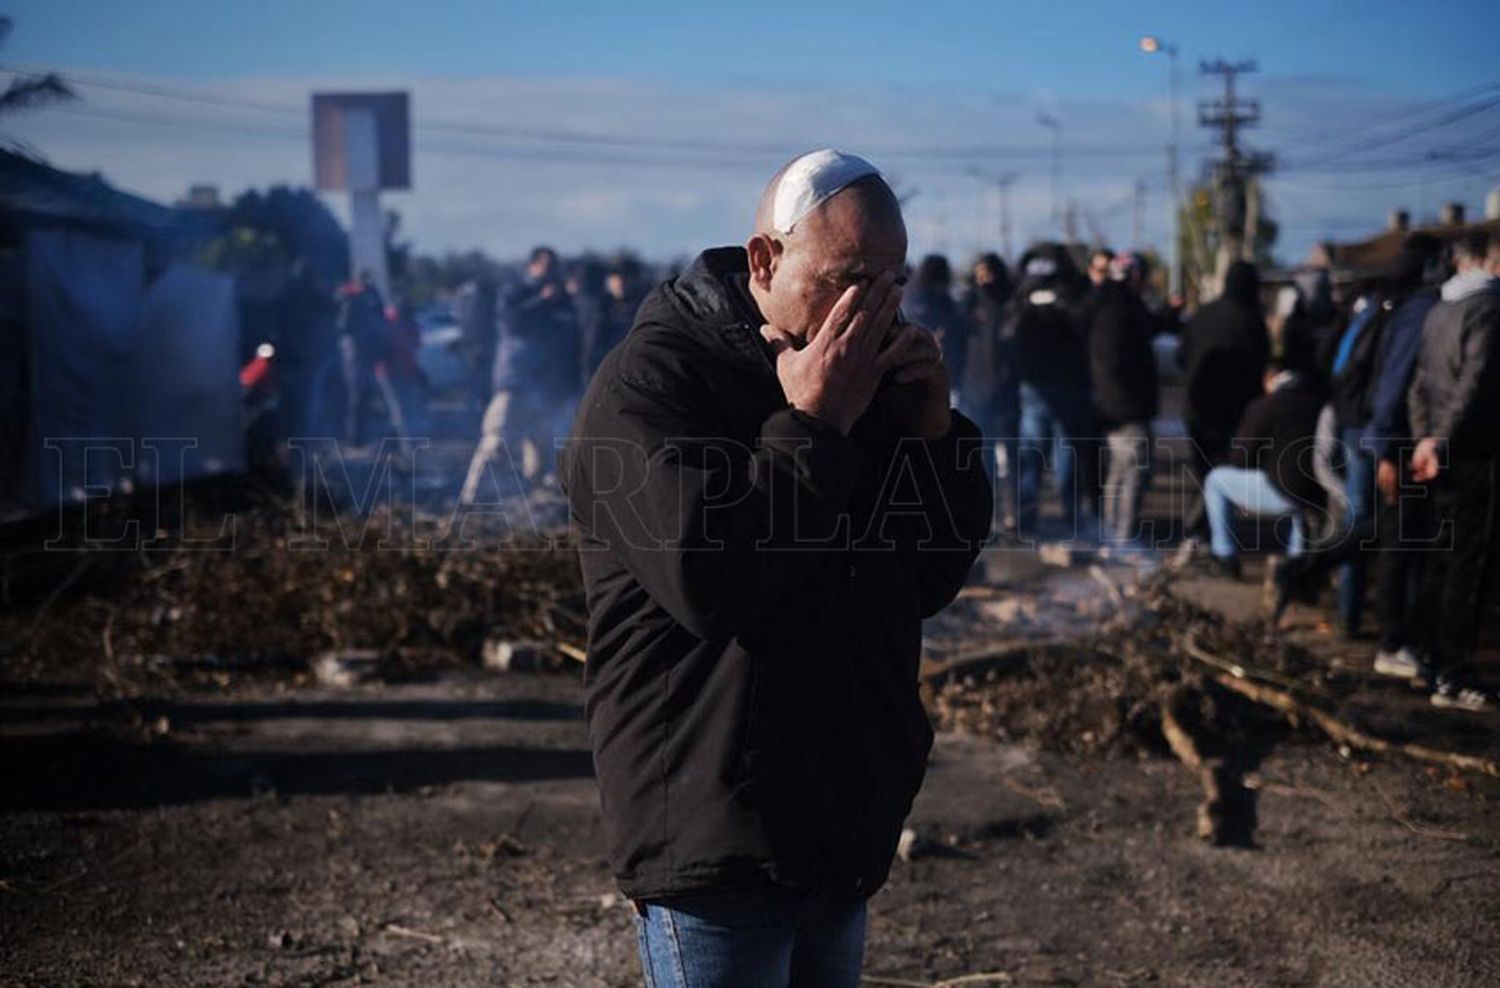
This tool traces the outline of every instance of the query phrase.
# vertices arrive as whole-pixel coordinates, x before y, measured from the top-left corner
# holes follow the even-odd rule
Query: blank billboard
[[[367,184],[350,170],[360,168],[360,157],[351,159],[347,137],[367,130],[372,121],[375,130],[374,189],[409,189],[411,185],[409,122],[409,93],[399,92],[317,93],[312,96],[313,146],[315,186],[320,190],[336,191]]]

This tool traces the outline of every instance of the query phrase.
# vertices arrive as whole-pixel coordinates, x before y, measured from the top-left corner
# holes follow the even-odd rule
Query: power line
[[[743,142],[635,136],[557,128],[538,128],[423,117],[413,121],[413,129],[473,136],[487,136],[613,147],[698,152],[789,154],[808,149],[810,141]],[[67,82],[86,87],[216,107],[240,108],[305,118],[307,107],[220,95],[152,84],[119,82],[98,77],[69,74]],[[960,145],[873,146],[863,147],[867,154],[889,157],[931,158],[1026,157],[1042,158],[1051,155],[1050,146]],[[1083,145],[1068,147],[1069,156],[1096,157],[1143,156],[1159,154],[1159,148],[1152,145]],[[13,66],[2,66],[1,70],[17,75],[30,71]]]
[[[1306,132],[1300,137],[1293,135],[1289,141],[1280,141],[1281,150],[1298,150],[1309,146],[1334,144],[1351,137],[1369,137],[1372,130],[1388,126],[1394,123],[1440,110],[1451,104],[1457,105],[1499,89],[1500,81],[1492,81],[1419,106],[1392,113],[1383,113],[1376,118],[1331,134]]]
[[[1466,150],[1435,149],[1406,158],[1348,162],[1323,165],[1306,165],[1292,170],[1303,172],[1355,173],[1389,171],[1435,166],[1470,163],[1484,163],[1500,157],[1500,148],[1488,147],[1480,147]]]
[[[413,145],[420,153],[434,153],[512,161],[581,166],[667,168],[718,174],[729,170],[763,176],[771,160],[770,156],[725,156],[695,151],[691,157],[682,154],[652,155],[633,149],[611,153],[598,149],[480,145],[423,137]],[[300,128],[254,123],[192,119],[72,105],[59,105],[49,108],[56,112],[114,122],[215,131],[257,137],[305,142],[308,134]],[[934,177],[953,178],[968,177],[969,171],[956,165],[949,166],[939,162],[905,166],[910,172]]]
[[[1437,119],[1410,128],[1395,136],[1377,136],[1350,147],[1333,151],[1307,161],[1290,163],[1284,167],[1305,169],[1371,150],[1387,147],[1391,144],[1402,142],[1416,135],[1446,126],[1500,105],[1500,94],[1451,112]]]
[[[1310,183],[1298,178],[1279,178],[1275,181],[1280,185],[1289,185],[1295,188],[1313,191],[1363,191],[1410,188],[1432,184],[1447,184],[1459,181],[1481,182],[1486,180],[1485,176],[1471,172],[1463,172],[1443,175],[1431,175],[1409,179],[1368,183],[1357,183],[1341,182],[1337,184]]]

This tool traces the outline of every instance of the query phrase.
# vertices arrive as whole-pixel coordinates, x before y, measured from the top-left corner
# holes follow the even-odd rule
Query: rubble
[[[340,516],[309,520],[280,502],[267,500],[232,515],[233,546],[207,544],[227,526],[222,515],[187,522],[177,536],[137,553],[78,552],[71,571],[38,607],[0,611],[0,640],[7,641],[12,678],[63,679],[90,684],[104,695],[133,695],[175,685],[221,685],[247,675],[289,684],[312,681],[344,689],[379,674],[398,677],[425,668],[471,665],[491,635],[542,643],[544,655],[534,666],[572,665],[555,647],[561,641],[581,653],[584,640],[576,552],[565,540],[518,542],[504,521],[477,515],[466,520],[461,539],[446,531],[446,516],[375,511],[363,519]],[[57,569],[57,550],[44,560]]]
[[[320,654],[310,664],[310,670],[315,681],[324,686],[347,689],[376,682],[380,679],[379,669],[380,653],[371,649],[342,651],[331,651]]]
[[[509,672],[533,672],[543,668],[547,661],[548,649],[544,643],[537,641],[520,641],[504,638],[489,637],[484,641],[481,651],[482,664],[485,668]]]
[[[1398,717],[1389,729],[1409,733],[1411,712],[1387,712],[1364,691],[1364,669],[1341,662],[1320,661],[1279,634],[1269,621],[1235,623],[1172,592],[1179,570],[1166,566],[1144,575],[1125,575],[1091,564],[1084,575],[1055,574],[1040,593],[975,595],[955,606],[962,612],[967,604],[968,637],[985,643],[964,650],[965,628],[948,626],[949,641],[930,636],[923,669],[924,695],[938,729],[1036,745],[1046,750],[1099,757],[1174,756],[1198,777],[1205,795],[1196,815],[1197,836],[1216,845],[1254,846],[1257,819],[1256,788],[1245,781],[1289,731],[1310,726],[1345,751],[1384,753],[1478,775],[1500,776],[1500,762],[1484,753],[1445,750],[1391,739],[1357,723],[1366,716]],[[1011,628],[1017,637],[999,640],[987,621]]]

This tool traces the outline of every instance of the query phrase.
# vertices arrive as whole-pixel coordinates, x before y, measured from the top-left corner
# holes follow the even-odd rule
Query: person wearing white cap
[[[932,334],[898,316],[908,243],[898,201],[874,167],[859,157],[824,149],[792,160],[766,187],[746,246],[710,249],[644,300],[633,328],[595,373],[559,465],[578,539],[589,608],[586,708],[612,868],[637,913],[638,947],[649,985],[702,988],[859,985],[867,899],[883,884],[924,769],[933,734],[916,688],[922,620],[945,606],[964,584],[989,529],[993,502],[975,425],[948,406],[948,376]]]

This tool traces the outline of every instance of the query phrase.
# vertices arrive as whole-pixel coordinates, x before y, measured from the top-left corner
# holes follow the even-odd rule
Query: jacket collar
[[[748,259],[744,248],[731,246],[705,250],[676,278],[664,286],[664,295],[687,323],[703,328],[712,339],[737,356],[774,371],[771,349],[758,332],[764,320],[748,290]]]

